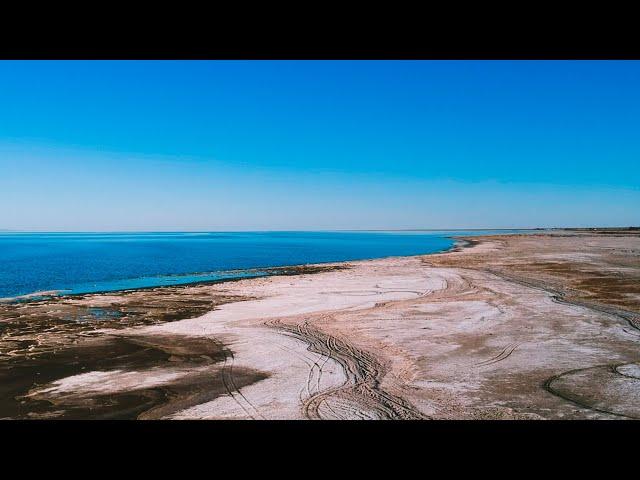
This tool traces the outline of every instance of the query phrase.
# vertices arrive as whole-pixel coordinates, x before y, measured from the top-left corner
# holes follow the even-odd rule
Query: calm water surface
[[[0,298],[10,298],[40,292],[55,291],[60,294],[75,294],[180,284],[261,275],[261,271],[245,271],[259,268],[432,253],[446,250],[455,243],[450,235],[474,235],[491,233],[491,231],[451,232],[225,232],[177,233],[0,233]]]

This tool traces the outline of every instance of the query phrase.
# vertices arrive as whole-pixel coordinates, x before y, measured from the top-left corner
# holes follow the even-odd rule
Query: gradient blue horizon
[[[155,231],[518,228],[577,226],[625,226],[640,225],[640,61],[159,61],[0,61],[0,229],[42,231]]]

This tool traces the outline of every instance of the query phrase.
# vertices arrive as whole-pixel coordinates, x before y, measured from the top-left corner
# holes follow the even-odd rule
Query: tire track
[[[637,313],[615,307],[603,305],[573,298],[567,299],[570,292],[552,287],[541,281],[536,281],[525,279],[515,275],[497,271],[493,269],[480,269],[485,272],[507,281],[548,293],[552,301],[558,304],[586,308],[596,312],[612,316],[624,321],[636,331],[640,331],[640,317]],[[594,366],[569,370],[553,376],[546,380],[542,386],[546,391],[555,396],[585,409],[622,418],[639,419],[636,417],[622,414],[593,406],[580,399],[577,395],[573,395],[569,392],[562,392],[554,387],[554,383],[567,375],[593,370],[605,368],[618,375],[627,377],[629,376],[617,370],[620,365]],[[638,334],[623,328],[627,334],[638,338]]]
[[[303,341],[308,344],[308,350],[326,357],[325,364],[330,358],[342,367],[347,380],[341,385],[326,389],[309,396],[302,404],[302,412],[307,419],[324,419],[320,406],[325,405],[340,418],[420,419],[428,418],[407,401],[382,389],[380,383],[387,372],[374,356],[340,339],[325,333],[306,322],[299,324],[283,324],[278,319],[264,323],[269,327],[278,329]],[[340,415],[330,404],[345,406],[346,414]]]
[[[621,364],[613,366],[612,368],[614,372],[624,377],[636,380],[640,380],[640,376],[633,375],[626,373],[620,371],[620,367],[624,367],[630,365],[638,365],[638,362],[630,362],[632,363]]]
[[[552,301],[563,305],[576,306],[589,309],[600,313],[604,313],[621,319],[627,323],[634,329],[640,331],[640,315],[634,312],[615,307],[603,305],[583,300],[573,299],[570,300],[566,298],[571,293],[551,287],[540,281],[526,280],[514,275],[501,272],[491,269],[482,269],[480,270],[491,274],[509,282],[515,283],[527,287],[543,291],[551,296]]]
[[[225,355],[224,361],[221,371],[221,376],[224,387],[230,396],[242,409],[251,419],[256,420],[256,415],[261,419],[265,419],[257,409],[242,393],[235,383],[233,375],[233,367],[235,360],[235,358],[232,351],[221,343],[215,340],[212,341],[220,346]],[[250,410],[254,410],[255,414],[252,414]]]
[[[321,387],[320,385],[323,373],[323,369],[330,358],[318,354],[318,357],[323,357],[324,359],[320,365],[317,360],[311,359],[297,352],[293,349],[282,345],[278,345],[278,348],[300,358],[309,368],[309,373],[307,379],[306,385],[300,389],[299,398],[302,405],[305,401],[304,392],[306,390],[308,398],[320,392]],[[329,410],[334,414],[336,418],[340,418],[339,414],[334,410],[332,406],[327,403],[326,405]],[[312,384],[315,377],[315,390],[313,390]],[[293,338],[298,338],[291,335],[287,335]]]
[[[510,356],[522,343],[512,343],[505,346],[501,352],[497,355],[487,360],[478,363],[474,366],[482,367],[494,364],[504,360]]]
[[[627,375],[618,371],[618,367],[628,365],[628,363],[624,364],[610,365],[602,365],[591,367],[574,369],[560,373],[549,378],[543,383],[543,388],[554,396],[570,402],[582,408],[592,411],[622,418],[639,420],[640,417],[619,413],[606,409],[597,407],[586,402],[581,397],[570,392],[564,392],[559,389],[554,387],[554,383],[568,375],[596,370],[604,370],[608,372],[616,374],[620,376],[638,380],[638,378]]]
[[[300,354],[294,350],[288,347],[281,345],[276,345],[279,349],[290,354],[295,356],[301,359],[309,368],[309,375],[311,375],[315,366],[308,360],[306,356]],[[307,381],[306,385],[300,389],[298,397],[301,403],[303,402],[305,397],[304,394],[305,388],[307,392],[307,396],[310,396],[311,394],[309,390],[309,381]]]

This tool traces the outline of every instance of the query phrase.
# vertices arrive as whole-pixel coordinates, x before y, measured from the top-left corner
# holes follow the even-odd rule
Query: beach
[[[640,235],[634,231],[562,231],[457,238],[457,247],[447,253],[332,263],[290,269],[271,276],[234,281],[71,296],[0,306],[3,327],[0,343],[0,418],[265,419],[640,419]],[[103,321],[62,322],[60,318],[98,312]]]

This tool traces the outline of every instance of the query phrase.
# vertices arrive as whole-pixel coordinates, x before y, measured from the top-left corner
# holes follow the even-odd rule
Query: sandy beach
[[[62,298],[0,307],[0,318],[5,326],[0,342],[1,418],[269,419],[640,419],[640,237],[637,233],[560,231],[529,234],[461,238],[456,250],[441,254],[328,264],[273,276],[221,283]],[[62,315],[77,315],[85,309],[102,309],[104,321],[70,324],[57,321]]]

